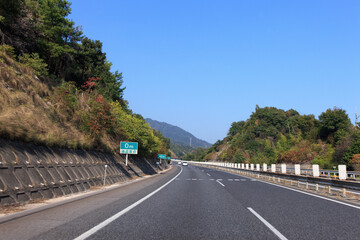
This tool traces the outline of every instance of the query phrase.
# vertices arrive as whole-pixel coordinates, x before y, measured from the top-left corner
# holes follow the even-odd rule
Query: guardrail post
[[[305,186],[307,190],[309,187],[309,185],[307,181]]]
[[[328,193],[331,194],[331,186],[329,184],[328,189]]]
[[[281,164],[281,173],[286,174],[286,164]]]
[[[248,171],[249,168],[249,164],[247,162],[245,166]]]
[[[276,172],[276,164],[271,164],[271,172]]]
[[[296,164],[294,165],[295,171],[295,175],[300,175],[300,164]]]
[[[267,164],[264,163],[263,166],[263,171],[267,171]]]
[[[346,189],[344,187],[342,190],[342,197],[346,197]]]
[[[260,171],[260,164],[256,164],[256,171]]]
[[[315,177],[319,177],[320,173],[319,175],[319,165],[315,164],[313,166],[312,164],[313,172],[313,176]]]
[[[318,191],[319,189],[319,185],[317,183],[315,186],[315,190]]]
[[[338,171],[339,179],[342,180],[346,180],[347,176],[346,167],[346,165],[338,165]]]

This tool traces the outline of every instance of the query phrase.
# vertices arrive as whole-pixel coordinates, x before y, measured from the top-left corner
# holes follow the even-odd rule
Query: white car
[[[184,166],[188,166],[188,162],[184,161],[183,161],[182,165]]]

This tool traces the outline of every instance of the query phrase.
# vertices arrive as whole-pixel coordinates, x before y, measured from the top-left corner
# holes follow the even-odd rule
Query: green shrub
[[[38,53],[34,53],[28,54],[26,53],[21,56],[19,56],[19,61],[28,66],[32,68],[36,74],[36,75],[43,76],[47,76],[48,74],[47,64],[45,63],[43,59],[40,58]]]

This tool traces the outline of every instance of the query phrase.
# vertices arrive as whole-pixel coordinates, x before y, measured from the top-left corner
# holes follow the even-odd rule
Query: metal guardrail
[[[360,182],[348,181],[340,180],[336,179],[322,178],[316,178],[311,176],[309,172],[309,176],[299,175],[293,175],[288,172],[286,174],[276,173],[268,171],[259,171],[247,169],[242,169],[216,165],[206,164],[200,164],[203,162],[192,162],[197,165],[214,168],[235,173],[246,176],[249,176],[253,178],[259,178],[268,181],[278,183],[282,183],[286,185],[297,186],[301,188],[308,189],[312,189],[316,191],[322,190],[328,193],[335,192],[339,195],[345,197],[349,193],[360,197]],[[308,169],[303,171],[312,171]],[[331,171],[335,173],[337,171]]]
[[[330,187],[341,189],[345,188],[360,191],[360,182],[357,177],[359,173],[357,172],[347,172],[348,175],[355,176],[356,180],[355,182],[353,178],[349,178],[346,180],[341,180],[335,177],[337,171],[329,170],[331,171],[323,170],[319,170],[319,176],[314,178],[313,174],[313,170],[309,169],[301,169],[301,175],[294,174],[295,170],[294,168],[287,168],[285,174],[278,171],[282,169],[277,167],[276,168],[277,172],[272,172],[271,169],[267,168],[267,171],[261,171],[264,169],[260,168],[257,171],[256,168],[251,170],[249,165],[249,169],[245,169],[237,167],[226,166],[222,163],[200,162],[196,162],[194,161],[191,163],[200,164],[204,166],[218,167],[223,169],[227,169],[240,172],[247,174],[248,173],[259,174],[279,178],[298,181],[302,182],[306,182],[314,184],[322,184],[327,187],[332,186]]]
[[[267,169],[265,171],[263,168],[263,164],[239,164],[219,162],[201,162],[204,164],[212,164],[217,166],[230,167],[246,170],[260,171],[278,173],[295,174],[295,175],[320,177],[332,179],[349,180],[356,181],[360,181],[360,172],[352,171],[347,171],[345,165],[339,165],[338,168],[339,170],[333,170],[319,169],[319,165],[313,165],[313,167],[317,166],[315,174],[313,168],[303,168],[301,169],[299,164],[295,164],[295,166],[298,165],[298,174],[295,173],[295,168],[290,168],[284,164],[280,164],[285,166],[286,171],[284,172],[282,171],[282,167],[277,164],[274,168],[265,164]],[[340,167],[342,167],[341,174],[340,171]],[[247,165],[247,167],[243,166]],[[274,165],[276,164],[271,164]]]
[[[319,169],[320,175],[320,177],[326,177],[330,179],[337,179],[338,177],[338,172],[337,170],[333,170]],[[352,171],[347,171],[347,179],[350,179],[356,181],[360,181],[360,172]],[[300,171],[300,175],[309,176],[313,176],[313,170],[311,169],[301,169]],[[293,168],[287,168],[287,173],[290,174],[295,174],[295,169]],[[281,172],[281,168],[280,167],[276,167],[276,172]],[[263,171],[262,167],[261,169],[260,167],[261,171]]]

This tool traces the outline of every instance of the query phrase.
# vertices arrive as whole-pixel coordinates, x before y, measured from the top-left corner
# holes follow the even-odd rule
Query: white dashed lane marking
[[[222,179],[202,179],[190,178],[184,179],[180,178],[176,178],[175,180],[179,180],[194,181],[202,181],[207,180],[212,181],[216,180],[217,181],[222,181],[224,180]],[[242,182],[249,181],[254,182],[258,180],[252,179],[249,180],[245,179],[225,179],[224,181],[237,181],[235,182],[244,181]]]

